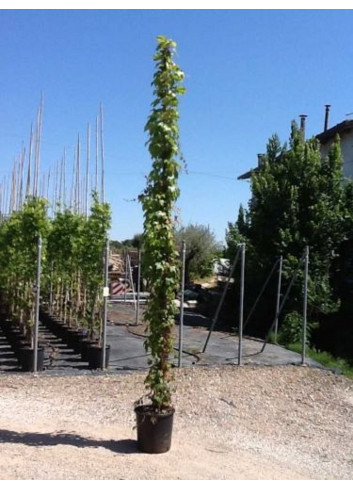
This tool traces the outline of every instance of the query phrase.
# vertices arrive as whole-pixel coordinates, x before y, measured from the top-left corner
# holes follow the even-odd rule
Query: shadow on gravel
[[[18,432],[6,430],[0,430],[0,443],[13,443],[24,444],[30,446],[45,446],[66,445],[70,445],[81,448],[91,447],[94,448],[103,448],[118,453],[127,454],[140,453],[137,448],[137,441],[132,439],[114,440],[98,440],[90,438],[86,438],[76,434],[60,432],[48,433],[44,433]]]

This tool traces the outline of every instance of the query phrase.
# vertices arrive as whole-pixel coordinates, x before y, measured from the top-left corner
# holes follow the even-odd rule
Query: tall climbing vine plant
[[[149,372],[145,381],[153,407],[158,411],[162,411],[171,405],[170,374],[170,364],[168,358],[173,346],[172,335],[175,313],[174,299],[179,280],[178,253],[175,247],[173,210],[175,202],[179,195],[178,178],[180,166],[177,160],[179,152],[179,129],[178,125],[179,115],[178,108],[180,96],[186,91],[183,85],[184,73],[173,60],[176,50],[176,42],[159,35],[154,57],[155,71],[152,84],[154,98],[151,111],[145,127],[148,137],[147,144],[152,160],[152,169],[147,179],[145,191],[140,197],[144,214],[144,238],[145,276],[148,281],[150,294],[145,315],[145,319],[149,326],[145,347],[151,356]]]

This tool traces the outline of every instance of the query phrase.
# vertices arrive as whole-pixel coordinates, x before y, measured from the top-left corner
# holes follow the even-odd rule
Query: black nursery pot
[[[88,349],[87,355],[89,366],[89,368],[93,370],[102,368],[103,354],[103,348],[99,346],[96,344],[92,345],[90,345]],[[107,345],[106,347],[105,364],[105,368],[107,368],[109,364],[110,352],[110,345]]]
[[[34,372],[34,349],[29,347],[25,347],[21,349],[19,357],[23,371],[30,372]],[[38,347],[37,354],[37,371],[43,371],[44,367],[44,347]]]
[[[143,452],[153,454],[164,453],[170,450],[172,437],[173,420],[175,409],[171,407],[166,413],[157,413],[148,405],[136,406],[135,410],[137,426],[137,441],[139,450]]]
[[[69,330],[68,333],[67,338],[67,342],[70,348],[71,348],[77,353],[81,353],[81,341],[87,337],[87,333],[81,330]]]
[[[55,334],[57,336],[61,337],[66,334],[67,326],[58,318],[54,316],[48,314],[46,315],[43,314],[41,321],[49,328],[51,332]]]
[[[88,352],[90,347],[94,345],[97,345],[98,347],[98,343],[94,340],[88,339],[90,338],[86,338],[81,341],[81,348],[80,353],[81,351],[81,357],[82,361],[88,361]]]

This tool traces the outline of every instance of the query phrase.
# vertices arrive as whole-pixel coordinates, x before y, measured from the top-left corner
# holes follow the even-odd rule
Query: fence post
[[[243,337],[243,320],[244,298],[244,291],[245,269],[245,242],[241,246],[241,267],[240,288],[240,292],[239,315],[239,332],[238,355],[238,366],[242,365],[242,359]]]
[[[302,360],[301,362],[303,366],[305,364],[306,350],[306,343],[307,321],[307,308],[308,286],[308,278],[309,256],[309,246],[306,246],[305,251],[305,262],[304,283],[303,306],[303,315],[302,338]]]
[[[182,367],[182,362],[183,340],[183,329],[184,307],[184,303],[185,281],[185,267],[186,249],[186,245],[184,239],[182,242],[182,259],[181,282],[181,286],[180,309],[179,332],[179,341],[178,348],[179,346],[178,364],[178,368]]]
[[[140,296],[140,292],[141,272],[141,250],[139,247],[138,252],[138,268],[137,287],[137,298],[136,317],[136,322],[135,320],[136,327],[139,323],[139,316]]]

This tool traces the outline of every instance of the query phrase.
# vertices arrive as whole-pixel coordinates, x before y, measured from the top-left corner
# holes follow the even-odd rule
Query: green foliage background
[[[214,259],[222,255],[223,248],[221,244],[217,242],[215,235],[211,232],[208,226],[197,224],[190,224],[190,225],[183,227],[176,232],[176,240],[178,248],[181,249],[182,243],[185,240],[186,247],[185,270],[185,280],[187,284],[193,279],[206,277],[212,274]]]
[[[337,137],[326,158],[321,157],[319,140],[314,139],[304,140],[302,133],[293,122],[289,143],[281,145],[277,136],[270,137],[260,170],[253,173],[251,179],[252,196],[247,210],[240,207],[237,222],[229,223],[226,235],[227,253],[230,258],[234,256],[237,243],[243,242],[247,243],[247,288],[258,291],[277,256],[282,255],[284,259],[283,263],[284,289],[297,266],[306,246],[310,246],[309,320],[315,323],[320,316],[336,310],[340,307],[339,298],[333,286],[336,272],[335,268],[342,244],[348,239],[352,223],[352,183],[344,183],[339,137]],[[285,315],[296,311],[301,314],[302,300],[302,285],[303,271],[300,272],[288,304],[284,311]],[[274,301],[273,293],[265,296],[267,303],[262,310],[262,321],[267,320],[267,325],[262,324],[262,332],[270,325],[274,312],[274,307],[267,306]],[[287,320],[285,324],[293,324],[293,320]],[[250,292],[247,297],[253,299]]]

